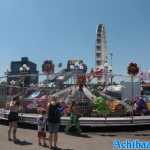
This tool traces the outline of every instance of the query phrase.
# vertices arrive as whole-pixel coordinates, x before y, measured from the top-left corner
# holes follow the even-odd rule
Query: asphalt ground
[[[59,137],[58,146],[63,150],[111,150],[112,148],[112,144],[115,139],[118,138],[121,140],[130,139],[128,140],[138,139],[144,141],[150,141],[150,130],[148,126],[147,127],[143,126],[144,127],[133,127],[128,129],[128,127],[116,127],[116,131],[114,126],[114,128],[94,128],[96,129],[90,128],[86,128],[88,127],[81,129],[85,132],[82,132],[81,136],[66,135],[63,131],[63,127],[59,133]],[[49,148],[45,147],[38,146],[37,141],[37,132],[35,126],[26,125],[24,124],[20,124],[18,129],[17,136],[18,137],[20,141],[17,145],[12,142],[8,141],[7,137],[7,133],[8,127],[7,122],[0,122],[0,150],[45,150]],[[48,134],[47,132],[47,136],[48,138]],[[48,144],[48,139],[47,142]]]

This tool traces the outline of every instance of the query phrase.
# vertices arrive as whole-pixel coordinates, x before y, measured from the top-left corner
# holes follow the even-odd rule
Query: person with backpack
[[[48,120],[49,136],[49,148],[52,149],[59,149],[57,148],[58,134],[60,123],[61,113],[59,109],[60,107],[59,108],[59,103],[56,102],[56,97],[53,97],[51,101],[49,102],[48,107]],[[54,147],[53,145],[54,142]]]

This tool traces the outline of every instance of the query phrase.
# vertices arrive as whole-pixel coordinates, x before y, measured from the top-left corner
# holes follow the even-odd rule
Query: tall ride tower
[[[96,53],[95,51],[96,57],[96,67],[104,66],[104,65],[107,61],[107,54],[106,39],[106,33],[105,26],[103,24],[99,24],[96,32],[97,37],[96,40]]]

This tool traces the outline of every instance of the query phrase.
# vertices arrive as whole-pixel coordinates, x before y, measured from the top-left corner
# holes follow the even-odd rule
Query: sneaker
[[[60,150],[60,148],[56,146],[52,149],[56,150]]]
[[[45,143],[42,145],[45,147],[47,147],[47,144]]]
[[[16,138],[12,140],[14,141],[13,142],[16,144],[20,143],[20,140]]]

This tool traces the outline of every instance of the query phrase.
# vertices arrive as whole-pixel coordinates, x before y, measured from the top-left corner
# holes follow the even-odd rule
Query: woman
[[[12,140],[11,137],[11,131],[13,130],[13,141],[16,142],[17,142],[16,134],[17,128],[17,123],[19,119],[18,113],[20,108],[20,103],[19,96],[16,97],[15,96],[11,102],[10,101],[9,108],[9,112],[10,110],[8,117],[9,124],[8,135],[8,140],[10,141]]]
[[[52,148],[57,149],[58,133],[60,124],[60,120],[61,114],[59,110],[59,105],[60,104],[56,103],[56,97],[53,97],[51,101],[49,102],[48,107],[48,119],[49,135],[49,148],[52,149]],[[52,144],[54,143],[54,148]]]

